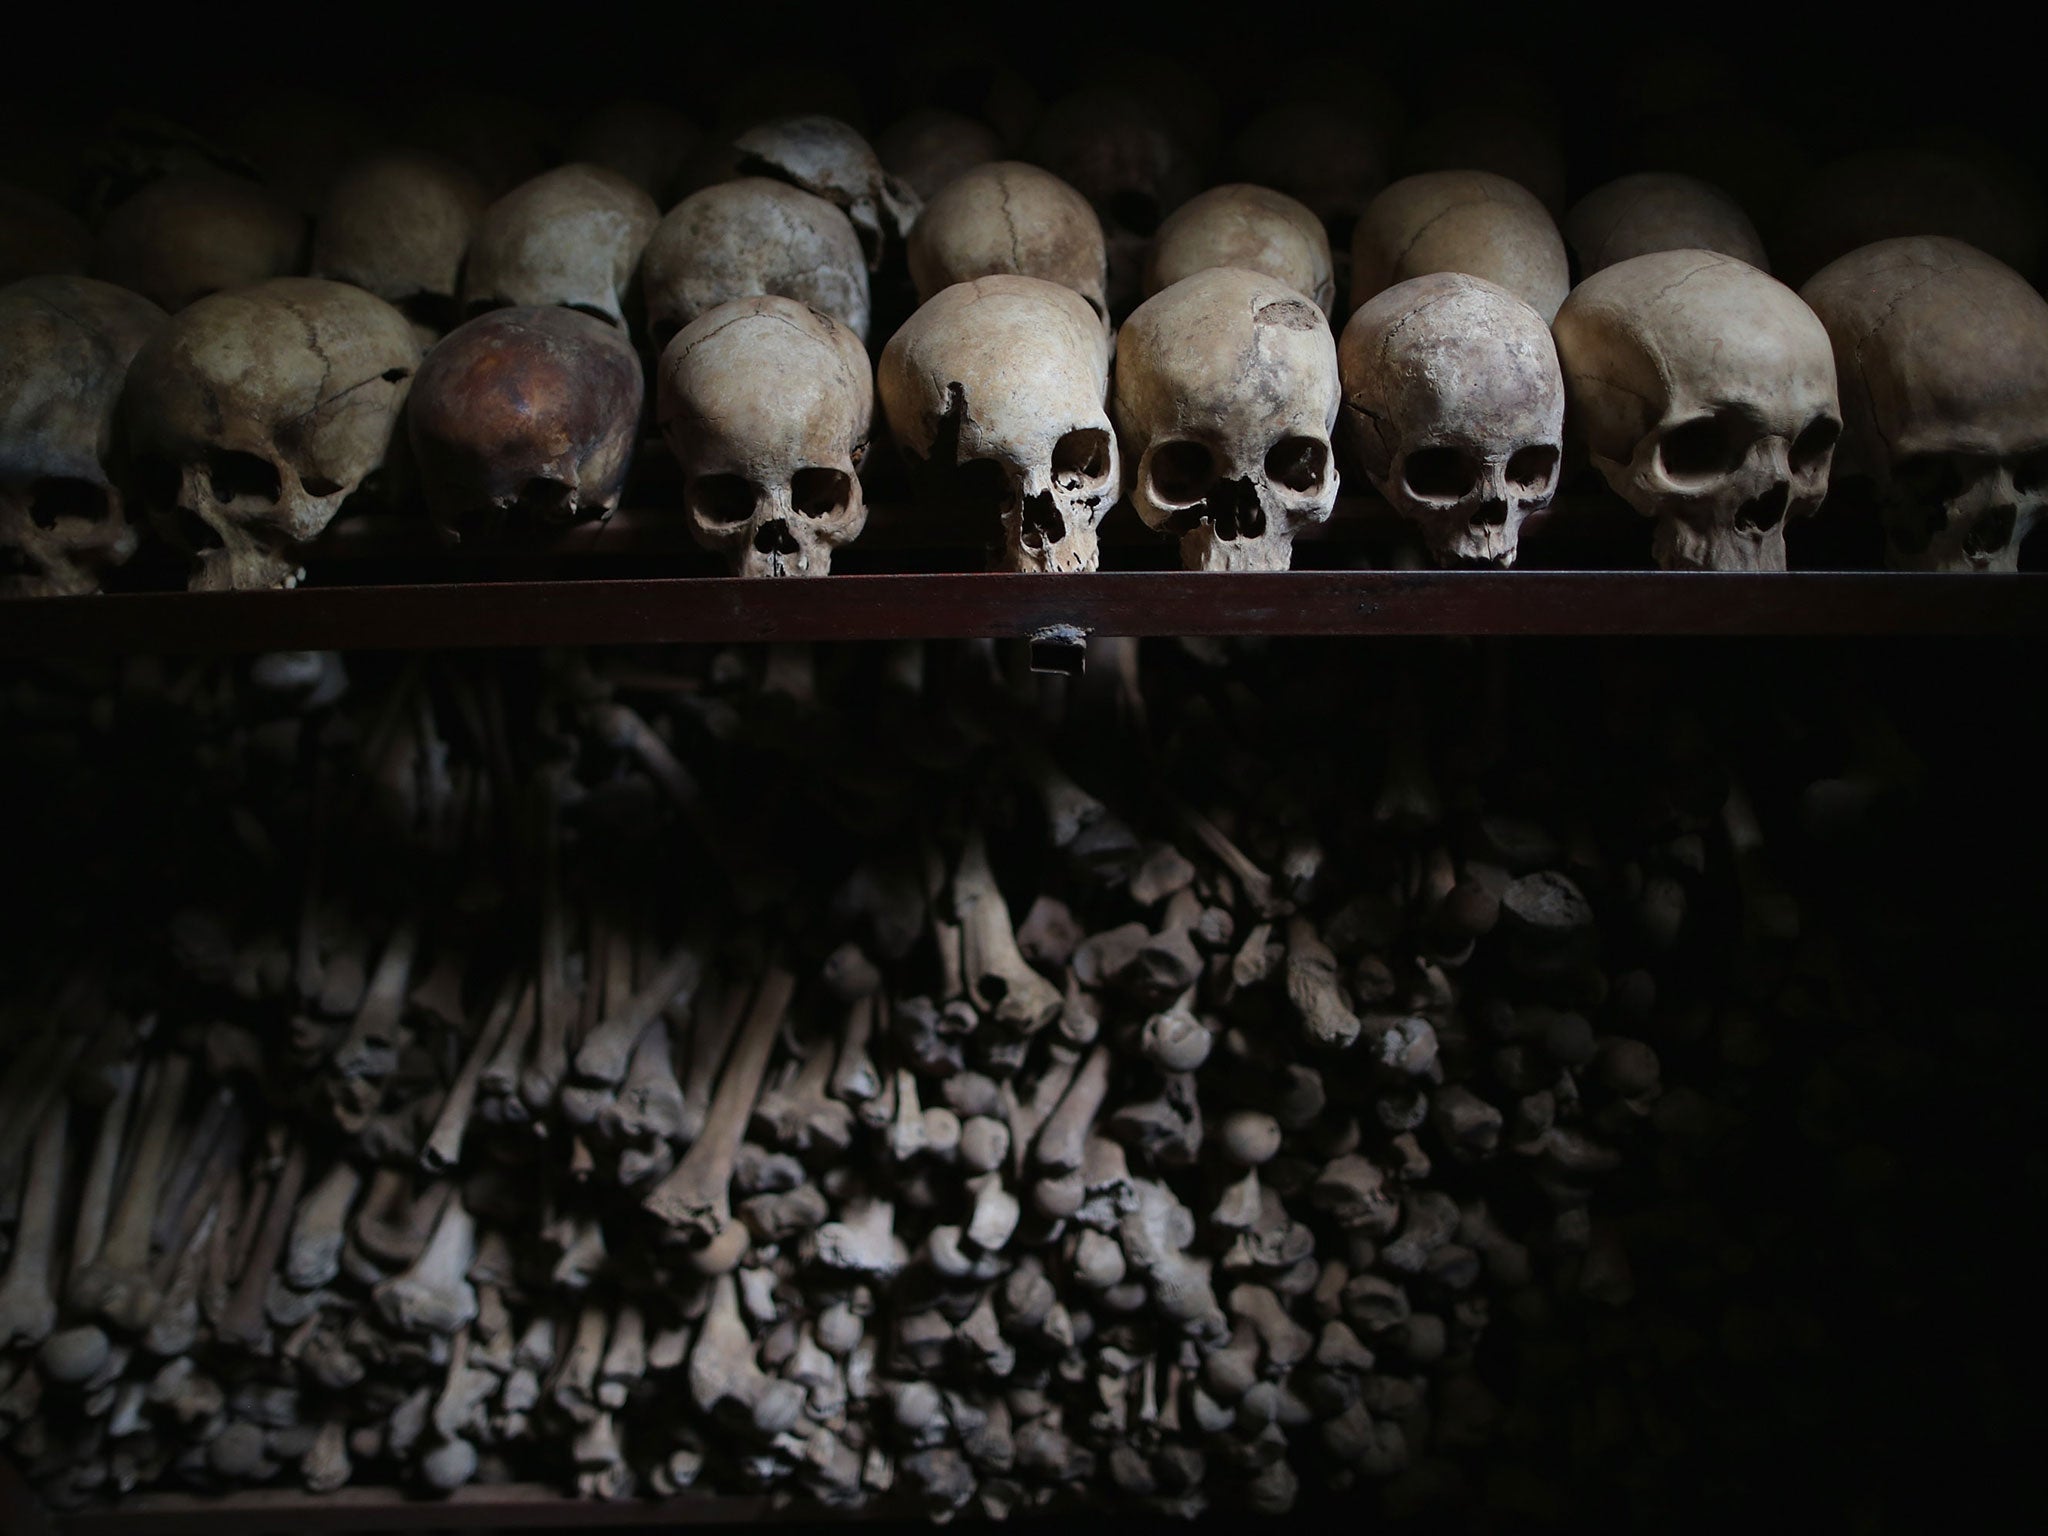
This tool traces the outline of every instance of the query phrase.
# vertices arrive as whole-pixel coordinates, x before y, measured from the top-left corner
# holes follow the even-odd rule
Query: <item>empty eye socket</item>
[[[1971,458],[1967,455],[1937,452],[1913,455],[1899,461],[1894,470],[1895,479],[1913,501],[1924,503],[1946,502],[1961,495],[1975,477]]]
[[[1150,454],[1146,473],[1152,499],[1161,505],[1190,506],[1207,498],[1217,478],[1214,456],[1205,444],[1180,439],[1155,446]]]
[[[796,472],[791,478],[791,493],[793,508],[801,515],[812,518],[822,518],[839,514],[849,505],[851,497],[851,478],[839,470],[817,467],[807,467]]]
[[[1064,490],[1074,490],[1101,480],[1109,471],[1109,434],[1101,429],[1076,429],[1063,435],[1055,445],[1051,457],[1051,471],[1055,484]]]
[[[1321,490],[1328,461],[1328,451],[1325,444],[1310,438],[1295,436],[1281,439],[1270,448],[1265,458],[1264,467],[1268,479],[1298,494],[1309,494]]]
[[[103,522],[110,514],[110,501],[104,489],[87,481],[71,478],[46,478],[34,482],[30,488],[30,517],[37,527],[52,530],[61,517],[93,523]]]
[[[1478,482],[1478,467],[1469,454],[1455,447],[1439,446],[1414,451],[1407,456],[1403,468],[1403,479],[1409,492],[1420,499],[1450,501],[1463,498],[1472,492]]]
[[[721,474],[700,477],[692,483],[688,495],[692,511],[706,522],[723,525],[741,524],[751,516],[758,498],[757,488],[749,481],[739,475]]]
[[[1658,459],[1665,475],[1676,481],[1697,480],[1727,475],[1741,464],[1743,446],[1729,421],[1721,417],[1704,417],[1678,425],[1665,433],[1658,446]]]
[[[1789,451],[1789,464],[1794,473],[1804,474],[1821,467],[1834,448],[1841,432],[1841,424],[1827,417],[1817,417],[1802,430],[1794,440]]]
[[[2021,456],[2015,463],[2012,477],[2016,491],[2023,495],[2035,494],[2048,487],[2048,447]]]
[[[1013,498],[1011,478],[1003,466],[994,460],[984,458],[971,460],[957,467],[954,485],[955,492],[966,505],[971,515],[997,516],[1009,508]]]
[[[1525,493],[1539,494],[1551,488],[1559,463],[1559,451],[1554,445],[1538,444],[1524,447],[1510,456],[1505,468],[1505,475],[1510,485]]]
[[[301,485],[306,494],[317,499],[323,499],[338,493],[344,488],[340,482],[321,476],[309,475],[302,478]]]
[[[254,454],[218,449],[210,455],[208,462],[209,485],[214,499],[223,504],[246,499],[274,506],[281,496],[281,479],[274,465]]]

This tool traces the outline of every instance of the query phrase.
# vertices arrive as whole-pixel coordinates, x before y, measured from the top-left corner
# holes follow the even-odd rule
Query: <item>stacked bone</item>
[[[1586,1310],[1628,1312],[1628,1249],[1598,1190],[1650,1147],[1663,1084],[1650,1033],[1714,1008],[1693,978],[1785,942],[1788,907],[1765,878],[1754,817],[1667,711],[1643,710],[1661,729],[1501,753],[1510,721],[1476,707],[1458,736],[1424,730],[1419,683],[1361,700],[1387,746],[1381,794],[1363,807],[1286,731],[1293,680],[1260,699],[1168,651],[1192,682],[1073,697],[1062,739],[973,646],[864,655],[820,679],[802,653],[719,654],[697,673],[556,657],[531,674],[429,660],[343,694],[332,658],[261,663],[262,685],[206,667],[153,692],[241,776],[234,905],[185,886],[162,953],[16,995],[0,1185],[9,1201],[4,1424],[12,1454],[57,1503],[141,1487],[542,1480],[593,1495],[769,1487],[848,1506],[893,1489],[932,1513],[1025,1508],[1069,1488],[1173,1511],[1288,1508],[1300,1486],[1423,1488],[1520,1421],[1485,1353],[1501,1329],[1536,1344]],[[1135,781],[1089,747],[1095,716],[1143,712],[1171,726]],[[264,799],[257,730],[291,738],[324,764],[310,796],[293,779]],[[844,751],[853,699],[892,727]],[[106,991],[165,999],[131,1027]],[[270,700],[255,730],[217,699]],[[1738,939],[1694,914],[1739,910]],[[1605,795],[1603,757],[1638,793]]]

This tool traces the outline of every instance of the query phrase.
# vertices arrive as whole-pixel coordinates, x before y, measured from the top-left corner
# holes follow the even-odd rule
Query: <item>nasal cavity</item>
[[[30,488],[29,510],[32,521],[41,529],[52,530],[60,518],[98,523],[105,520],[111,511],[106,489],[81,479],[54,477],[35,481]]]
[[[280,475],[274,465],[254,454],[225,450],[213,452],[208,461],[209,484],[213,498],[223,504],[246,500],[266,505],[276,505],[281,495]]]
[[[1494,499],[1482,503],[1474,513],[1470,521],[1475,526],[1496,528],[1504,526],[1507,520],[1508,508],[1505,500]]]
[[[766,522],[756,531],[752,544],[758,553],[766,554],[793,555],[799,552],[800,547],[787,521],[777,517]]]
[[[1216,535],[1223,540],[1257,539],[1266,532],[1266,519],[1254,485],[1248,478],[1234,483],[1229,492],[1212,498],[1212,522]]]
[[[553,477],[538,476],[527,479],[514,504],[514,520],[537,526],[568,521],[573,514],[573,490],[567,483]]]
[[[1761,495],[1742,504],[1736,515],[1736,526],[1750,531],[1767,532],[1779,525],[1786,512],[1789,496],[1789,486],[1780,482]]]
[[[2016,507],[2006,504],[1986,509],[1973,520],[1962,540],[1964,548],[1972,554],[1991,554],[2004,550],[2011,540],[2016,526]]]
[[[1042,492],[1026,499],[1022,511],[1022,535],[1024,542],[1034,548],[1048,547],[1057,543],[1065,536],[1065,526],[1051,492]]]

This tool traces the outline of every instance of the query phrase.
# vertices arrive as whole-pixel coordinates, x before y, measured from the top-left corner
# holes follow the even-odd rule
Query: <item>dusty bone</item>
[[[68,1307],[97,1315],[129,1333],[145,1328],[160,1299],[150,1277],[151,1237],[168,1153],[190,1077],[190,1058],[170,1054],[158,1062],[138,1118],[134,1149],[128,1156],[129,1174],[104,1242],[90,1267],[74,1272],[65,1288]]]
[[[1100,222],[1086,198],[1052,173],[1019,161],[993,161],[965,170],[928,204],[910,233],[907,260],[920,303],[955,283],[1002,273],[1045,279],[1078,292],[1108,325],[1106,246]]]
[[[646,1374],[648,1367],[647,1337],[644,1318],[639,1308],[629,1303],[622,1305],[613,1320],[606,1349],[598,1373],[596,1400],[602,1408],[616,1410],[624,1407],[633,1388]]]
[[[221,1313],[215,1319],[216,1336],[251,1353],[266,1353],[270,1332],[264,1306],[283,1251],[306,1172],[307,1154],[303,1140],[295,1139],[270,1190],[260,1224],[254,1220],[253,1201],[246,1210],[243,1224],[251,1229],[245,1257],[233,1291]]]
[[[806,1393],[795,1383],[768,1376],[761,1370],[739,1309],[736,1280],[729,1272],[713,1279],[711,1300],[687,1364],[690,1399],[703,1414],[715,1414],[730,1404],[760,1436],[774,1435],[789,1429],[802,1414]]]
[[[484,1428],[482,1409],[499,1385],[498,1376],[474,1363],[471,1333],[466,1329],[452,1338],[442,1389],[430,1408],[429,1424],[445,1440],[475,1435]]]
[[[1484,171],[1430,171],[1394,182],[1372,200],[1355,227],[1352,252],[1351,302],[1359,306],[1395,283],[1437,272],[1462,272],[1494,282],[1527,303],[1548,322],[1555,317],[1571,286],[1565,243],[1549,213],[1533,194],[1509,178]]]
[[[334,1055],[334,1067],[345,1077],[383,1079],[393,1071],[411,1033],[403,1021],[419,936],[418,921],[408,918],[393,932],[380,957],[350,1028]]]
[[[459,1164],[462,1146],[480,1084],[486,1069],[510,1036],[516,1014],[531,994],[521,992],[515,981],[507,980],[446,1095],[418,1156],[421,1167],[429,1172],[443,1172]]]
[[[73,1226],[70,1272],[73,1277],[85,1271],[99,1253],[105,1235],[128,1117],[140,1075],[137,1063],[129,1059],[114,1069],[115,1092],[102,1110],[91,1157],[77,1200]]]
[[[720,1067],[745,1015],[748,996],[746,988],[729,984],[712,990],[711,996],[697,1007],[683,1092],[683,1115],[677,1138],[693,1144],[701,1135],[711,1107]]]
[[[1046,1119],[1031,1148],[1032,1162],[1055,1176],[1073,1172],[1081,1168],[1087,1141],[1107,1094],[1112,1054],[1106,1044],[1098,1044],[1089,1052],[1057,1106]]]
[[[150,1247],[160,1254],[159,1279],[163,1278],[190,1229],[212,1197],[225,1173],[225,1160],[239,1150],[243,1127],[233,1090],[223,1086],[210,1095],[165,1184],[152,1224]]]
[[[1731,196],[1712,184],[1687,175],[1664,172],[1639,172],[1618,178],[1591,191],[1570,208],[1563,220],[1563,232],[1578,256],[1581,278],[1635,256],[1676,249],[1702,249],[1731,256],[1761,271],[1771,271],[1762,242],[1752,222]]]
[[[1335,300],[1335,284],[1329,240],[1321,220],[1309,208],[1292,197],[1264,186],[1235,183],[1212,187],[1173,210],[1157,231],[1147,260],[1144,289],[1148,298],[1195,272],[1218,267],[1246,269],[1267,275],[1311,299],[1327,316]]]
[[[556,797],[544,789],[543,880],[536,980],[536,1020],[532,1053],[521,1069],[517,1096],[530,1114],[537,1116],[550,1108],[569,1065],[569,1032],[576,1001],[570,996],[567,960],[569,918],[560,887],[560,839]],[[596,977],[585,977],[586,985],[596,985]]]
[[[633,1141],[655,1139],[665,1150],[667,1139],[678,1135],[684,1123],[684,1096],[673,1066],[673,1038],[668,1018],[657,1016],[646,1025],[617,1096],[599,1117],[605,1131],[615,1139]],[[640,1178],[627,1178],[627,1154],[621,1154],[621,1182],[636,1183]]]
[[[1342,1048],[1351,1045],[1358,1037],[1361,1023],[1349,1007],[1337,976],[1335,957],[1307,918],[1298,915],[1289,922],[1286,979],[1288,995],[1311,1039],[1320,1046]]]
[[[403,1274],[376,1285],[371,1296],[380,1316],[393,1329],[407,1333],[429,1332],[449,1337],[475,1321],[479,1303],[467,1274],[475,1253],[475,1224],[458,1192],[450,1194],[429,1240],[416,1262]]]
[[[38,1346],[55,1328],[57,1308],[52,1286],[52,1261],[67,1158],[68,1101],[61,1097],[45,1112],[35,1134],[29,1177],[4,1285],[0,1285],[0,1351],[10,1351],[17,1345]]]
[[[497,1048],[483,1067],[479,1081],[480,1091],[496,1100],[516,1100],[520,1070],[538,1018],[537,985],[530,978],[520,989],[518,1002]],[[450,1102],[455,1102],[456,1094],[451,1091]],[[429,1147],[437,1145],[430,1139]]]
[[[985,842],[978,829],[968,834],[952,884],[952,908],[961,926],[963,975],[970,997],[999,1023],[1024,1033],[1042,1028],[1058,1013],[1061,1003],[1059,990],[1029,966],[1019,951],[1009,914],[990,869]]]
[[[651,197],[620,174],[591,164],[569,164],[552,169],[512,189],[486,208],[471,240],[463,271],[462,300],[467,314],[508,305],[560,305],[595,315],[624,330],[623,298],[661,213]]]
[[[424,1249],[455,1186],[446,1181],[434,1181],[415,1192],[411,1176],[400,1169],[380,1168],[372,1177],[369,1190],[357,1208],[351,1230],[356,1244],[377,1260],[395,1267],[411,1264]]]
[[[347,1237],[347,1218],[362,1184],[360,1173],[347,1161],[337,1161],[301,1204],[293,1223],[283,1270],[285,1281],[296,1289],[312,1291],[330,1283],[339,1275],[341,1255]]]
[[[814,1232],[812,1242],[818,1262],[832,1269],[885,1278],[896,1274],[908,1260],[908,1250],[894,1232],[895,1206],[886,1200],[868,1199],[849,1206],[840,1220],[826,1223]]]
[[[1198,1341],[1220,1342],[1228,1334],[1227,1326],[1211,1285],[1209,1260],[1191,1256],[1188,1250],[1194,1236],[1194,1218],[1165,1185],[1144,1179],[1133,1179],[1134,1206],[1120,1218],[1118,1232],[1128,1263],[1145,1277],[1159,1312]]]
[[[782,1083],[766,1088],[753,1110],[754,1119],[767,1128],[776,1146],[801,1153],[809,1151],[844,1153],[853,1141],[853,1113],[849,1106],[825,1092],[835,1059],[835,1043],[827,1037],[813,1040],[808,1056]]]
[[[612,1002],[610,1015],[587,1034],[576,1054],[575,1067],[579,1079],[613,1086],[623,1080],[634,1050],[648,1026],[667,1009],[689,1009],[703,977],[704,957],[702,944],[693,940],[681,946],[668,957],[649,982],[622,1003]]]
[[[846,213],[825,199],[783,182],[763,177],[743,177],[694,191],[668,211],[647,242],[641,272],[648,332],[657,350],[702,315],[732,300],[761,295],[781,296],[824,312],[865,342],[870,320],[870,280],[859,239]]]
[[[169,1273],[161,1277],[161,1301],[143,1340],[145,1348],[158,1357],[175,1358],[188,1353],[197,1337],[201,1320],[201,1296],[219,1241],[219,1227],[234,1223],[237,1200],[229,1194],[236,1175],[231,1167],[223,1167],[224,1180],[218,1191],[206,1199],[205,1205],[187,1233],[182,1247],[175,1255]]]
[[[881,1005],[879,997],[869,996],[856,999],[849,1004],[837,1058],[829,1083],[829,1090],[836,1099],[858,1106],[871,1100],[881,1091],[881,1079],[867,1049]]]

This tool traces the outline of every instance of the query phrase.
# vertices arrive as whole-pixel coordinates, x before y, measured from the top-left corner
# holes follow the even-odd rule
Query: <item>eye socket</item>
[[[1553,485],[1559,462],[1559,450],[1550,444],[1535,444],[1521,448],[1511,455],[1505,467],[1505,476],[1510,485],[1526,494],[1535,495],[1546,493]]]
[[[1186,440],[1177,440],[1157,445],[1151,451],[1145,471],[1152,500],[1161,505],[1185,507],[1204,501],[1218,477],[1212,450],[1202,443]]]
[[[1907,456],[1894,466],[1893,477],[1912,501],[1924,504],[1950,501],[1963,493],[1974,478],[1970,457],[1962,454],[1933,452]]]
[[[1422,500],[1454,501],[1469,495],[1478,482],[1477,464],[1462,450],[1448,445],[1415,450],[1406,456],[1401,476],[1410,494]]]
[[[90,523],[106,521],[111,511],[108,493],[101,487],[76,478],[46,478],[33,482],[30,488],[30,516],[36,526],[45,530],[53,530],[59,519],[67,518]]]
[[[1077,429],[1064,434],[1056,443],[1051,456],[1051,472],[1055,483],[1060,489],[1071,491],[1099,481],[1109,472],[1109,434],[1101,429]]]
[[[1794,440],[1789,451],[1789,464],[1794,473],[1805,474],[1822,466],[1835,447],[1841,432],[1840,423],[1821,415],[1806,426]]]
[[[2042,448],[2022,456],[2015,463],[2012,474],[2015,490],[2022,495],[2034,494],[2048,487],[2048,448]]]
[[[1280,440],[1269,449],[1264,462],[1265,475],[1272,481],[1298,494],[1310,494],[1321,490],[1328,461],[1327,445],[1310,438],[1291,436]]]
[[[207,461],[211,494],[217,502],[226,503],[247,499],[274,505],[281,497],[281,479],[275,466],[254,454],[218,449]]]
[[[839,514],[850,504],[851,479],[843,471],[819,467],[808,467],[796,471],[791,480],[792,507],[801,515],[811,518],[823,518]]]
[[[307,495],[316,498],[325,498],[340,492],[343,488],[341,483],[324,477],[316,476],[304,476],[301,481],[301,486]]]
[[[1660,466],[1667,477],[1678,481],[1699,480],[1726,475],[1741,464],[1743,445],[1726,418],[1715,416],[1699,418],[1672,428],[1663,435],[1657,450]]]
[[[758,499],[758,489],[744,477],[728,474],[701,476],[690,485],[688,497],[692,510],[706,522],[728,526],[744,522],[751,516]]]

